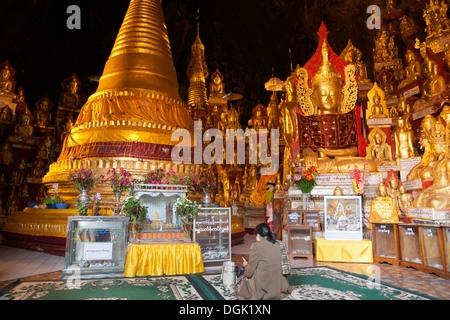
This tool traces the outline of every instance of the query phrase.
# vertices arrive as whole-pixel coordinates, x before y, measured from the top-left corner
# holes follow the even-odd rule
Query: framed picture
[[[314,231],[319,231],[321,230],[320,221],[320,210],[306,210],[304,211],[303,220],[303,224],[306,225],[312,226]]]
[[[327,240],[357,240],[361,241],[363,237],[362,210],[361,201],[361,197],[357,196],[324,196],[324,238]]]
[[[302,224],[302,210],[287,210],[287,226],[298,226]]]

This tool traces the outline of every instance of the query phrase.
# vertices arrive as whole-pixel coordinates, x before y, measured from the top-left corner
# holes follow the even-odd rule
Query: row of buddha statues
[[[42,202],[46,190],[42,184],[42,177],[47,173],[49,165],[56,160],[57,154],[61,151],[65,137],[70,134],[74,122],[81,107],[82,99],[78,92],[81,84],[80,80],[74,74],[62,81],[62,90],[56,109],[50,98],[46,95],[37,101],[34,108],[31,112],[26,101],[25,90],[21,88],[15,90],[16,82],[14,78],[15,72],[9,62],[5,61],[0,67],[0,179],[4,185],[11,186],[7,189],[2,187],[1,194],[2,202],[8,212],[23,208],[27,202]]]

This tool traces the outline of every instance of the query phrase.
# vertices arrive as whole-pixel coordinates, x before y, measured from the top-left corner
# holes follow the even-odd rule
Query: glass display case
[[[419,226],[412,224],[399,224],[400,247],[401,251],[401,258],[400,265],[407,267],[413,267],[421,270],[422,264],[422,259],[420,242],[419,231]]]
[[[441,236],[440,234],[442,230],[440,226],[434,225],[426,226],[428,225],[423,225],[419,227],[421,239],[423,254],[423,264],[426,272],[433,272],[437,274],[441,274],[444,270],[444,262],[443,241],[441,241]]]
[[[355,240],[359,241],[363,240],[362,212],[361,201],[361,197],[357,196],[324,196],[324,238],[327,240]]]
[[[203,261],[206,264],[213,265],[218,262],[231,261],[231,209],[222,207],[207,207],[209,208],[200,207],[193,228],[193,240],[198,243],[202,251]]]
[[[296,226],[288,227],[288,255],[291,257],[302,257],[313,258],[312,236],[312,232],[313,226]]]
[[[398,234],[398,228],[397,224],[383,223],[373,223],[373,250],[374,262],[385,262],[390,263],[394,265],[399,265],[400,263],[399,241]]]
[[[65,261],[65,268],[63,271],[63,277],[75,276],[86,277],[109,274],[123,274],[126,258],[129,218],[122,216],[70,216],[68,220],[67,237]]]
[[[446,226],[444,227],[443,228],[443,233],[445,257],[446,271],[446,278],[449,279],[450,279],[450,226]]]
[[[302,224],[302,210],[287,210],[287,226],[297,226]]]
[[[303,224],[306,225],[312,226],[314,231],[319,231],[321,230],[320,219],[320,210],[305,210],[303,214]]]

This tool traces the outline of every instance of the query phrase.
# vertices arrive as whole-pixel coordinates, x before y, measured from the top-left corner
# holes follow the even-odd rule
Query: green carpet
[[[73,283],[66,280],[32,281],[17,281],[0,290],[0,300],[235,300],[234,294],[229,290],[225,289],[221,282],[220,274],[214,273],[204,273],[195,275],[148,277],[96,279],[82,280]],[[327,267],[311,267],[307,268],[292,269],[292,274],[289,279],[294,292],[285,300],[426,300],[435,298],[382,283],[371,287],[367,277],[350,273]]]

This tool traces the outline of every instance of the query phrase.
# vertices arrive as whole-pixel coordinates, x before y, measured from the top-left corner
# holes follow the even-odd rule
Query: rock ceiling
[[[225,77],[226,90],[242,94],[245,98],[238,103],[248,112],[259,103],[267,105],[270,94],[264,90],[264,84],[272,75],[273,68],[274,75],[284,80],[290,72],[289,48],[291,49],[292,63],[303,65],[315,51],[317,44],[317,33],[320,23],[324,21],[329,31],[328,39],[335,52],[339,54],[345,47],[349,38],[363,53],[363,57],[370,69],[372,62],[373,34],[366,26],[368,5],[377,4],[383,9],[384,1],[363,0],[359,1],[343,0],[305,0],[301,1],[283,0],[219,0],[215,1],[201,0],[163,0],[164,11],[180,86],[180,96],[186,101],[188,84],[186,69],[190,56],[190,47],[195,38],[197,9],[200,9],[200,35],[205,47],[206,61],[210,74],[218,68]],[[0,63],[7,59],[16,70],[17,87],[24,87],[28,104],[32,110],[35,102],[47,93],[56,103],[61,89],[61,81],[73,73],[77,74],[83,84],[81,94],[86,98],[96,89],[96,83],[88,79],[101,75],[128,5],[128,0],[103,1],[25,0],[2,0],[0,4]],[[76,3],[81,9],[82,21],[81,30],[67,30],[66,25],[66,7]],[[416,22],[421,22],[422,9],[413,13]],[[397,6],[408,9],[408,1],[397,0]],[[398,43],[402,55],[403,43]]]

